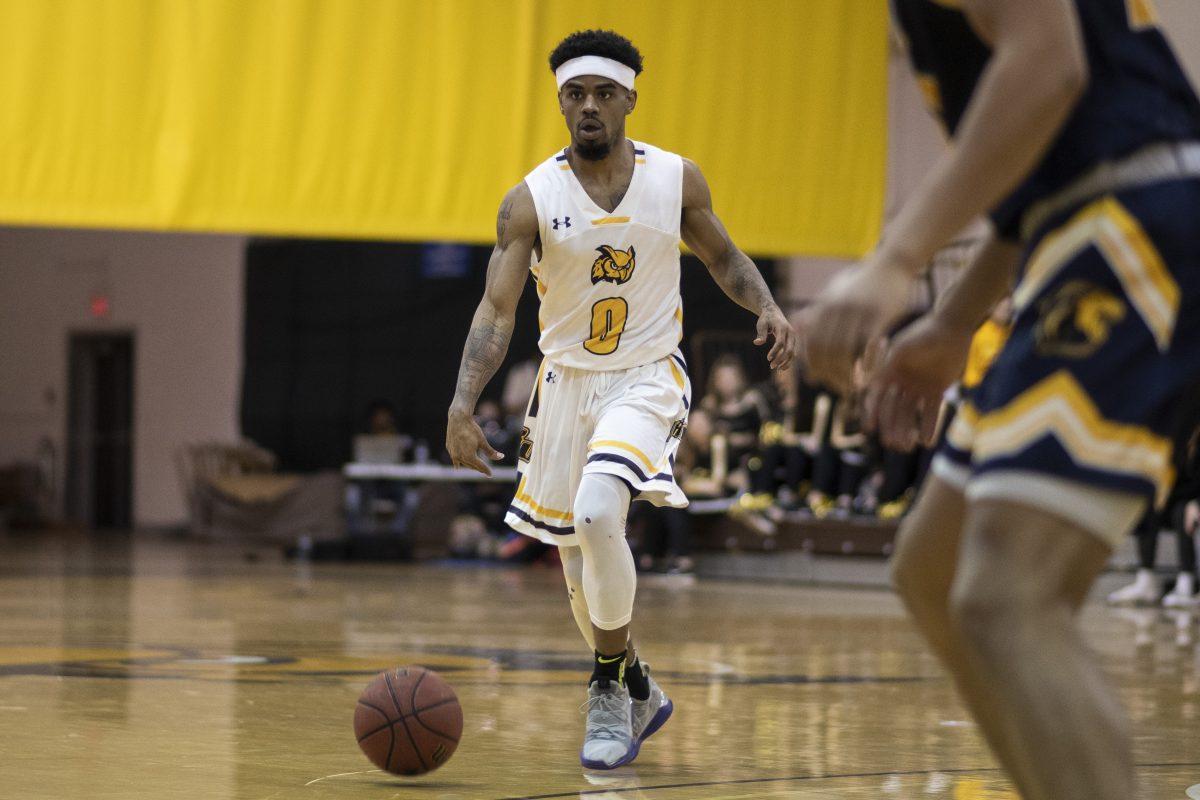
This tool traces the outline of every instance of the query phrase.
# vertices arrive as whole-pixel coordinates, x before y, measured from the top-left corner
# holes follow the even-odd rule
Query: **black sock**
[[[631,697],[640,701],[644,701],[649,698],[650,688],[647,676],[644,673],[639,658],[635,657],[634,663],[627,668],[625,674],[626,681]]]
[[[627,651],[623,650],[618,654],[605,655],[596,650],[593,671],[589,684],[602,680],[611,681],[621,685],[625,685],[625,680]]]

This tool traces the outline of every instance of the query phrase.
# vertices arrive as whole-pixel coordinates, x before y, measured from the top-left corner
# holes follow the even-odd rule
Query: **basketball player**
[[[910,286],[937,249],[980,213],[990,217],[992,236],[963,276],[930,313],[900,336],[873,383],[869,405],[886,441],[896,446],[931,432],[944,388],[961,372],[971,333],[1020,272],[1012,337],[953,422],[917,505],[903,526],[893,567],[895,582],[920,629],[951,672],[986,737],[1025,800],[1127,800],[1135,796],[1131,739],[1124,713],[1077,629],[1077,612],[1114,546],[1170,484],[1174,414],[1200,370],[1200,107],[1159,28],[1151,0],[894,0],[894,11],[922,88],[953,142],[900,212],[872,257],[826,290],[802,324],[810,366],[817,377],[848,390],[855,358],[903,309]]]
[[[513,327],[515,308],[530,269],[540,298],[540,348],[545,356],[531,400],[519,453],[520,479],[505,521],[518,531],[559,547],[573,614],[594,655],[581,760],[586,768],[611,769],[633,761],[642,742],[666,721],[673,709],[629,644],[636,578],[633,558],[625,539],[625,518],[632,498],[677,508],[688,504],[671,472],[692,399],[685,363],[681,354],[682,312],[679,290],[679,241],[687,242],[730,298],[758,316],[756,344],[774,340],[767,357],[773,370],[788,368],[795,335],[752,261],[735,246],[714,213],[707,183],[696,165],[680,156],[625,138],[625,120],[636,106],[635,76],[642,71],[641,55],[628,39],[609,31],[582,31],[565,38],[549,57],[572,144],[537,167],[504,198],[497,219],[497,243],[489,264],[484,295],[472,322],[448,419],[447,448],[455,464],[490,473],[484,458],[499,459],[471,417],[480,393],[503,360]]]

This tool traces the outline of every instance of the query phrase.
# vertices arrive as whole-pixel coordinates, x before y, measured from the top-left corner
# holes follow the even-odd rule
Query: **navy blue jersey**
[[[1027,179],[989,214],[1002,236],[1016,239],[1022,213],[1032,204],[1059,190],[1099,162],[1118,158],[1151,143],[1200,139],[1200,103],[1158,26],[1152,0],[1073,0],[1085,40],[1089,82],[1085,92],[1049,150]],[[909,55],[925,97],[952,137],[956,131],[990,56],[990,48],[977,36],[959,7],[961,0],[892,0],[896,18],[908,42]]]

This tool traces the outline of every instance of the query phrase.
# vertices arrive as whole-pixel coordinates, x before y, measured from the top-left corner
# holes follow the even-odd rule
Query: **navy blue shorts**
[[[968,488],[990,476],[1023,475],[1025,488],[1038,476],[1162,502],[1174,482],[1173,448],[1184,402],[1200,378],[1200,181],[1189,178],[1111,193],[1066,211],[1048,221],[1029,244],[1022,261],[1023,276],[1014,296],[1016,314],[1011,336],[982,381],[961,406],[939,455],[964,471]]]

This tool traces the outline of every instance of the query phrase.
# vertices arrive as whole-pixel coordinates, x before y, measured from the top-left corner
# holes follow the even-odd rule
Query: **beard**
[[[575,151],[581,158],[591,161],[597,161],[602,160],[608,156],[611,150],[611,143],[606,141],[598,141],[594,142],[576,142],[574,146]]]

